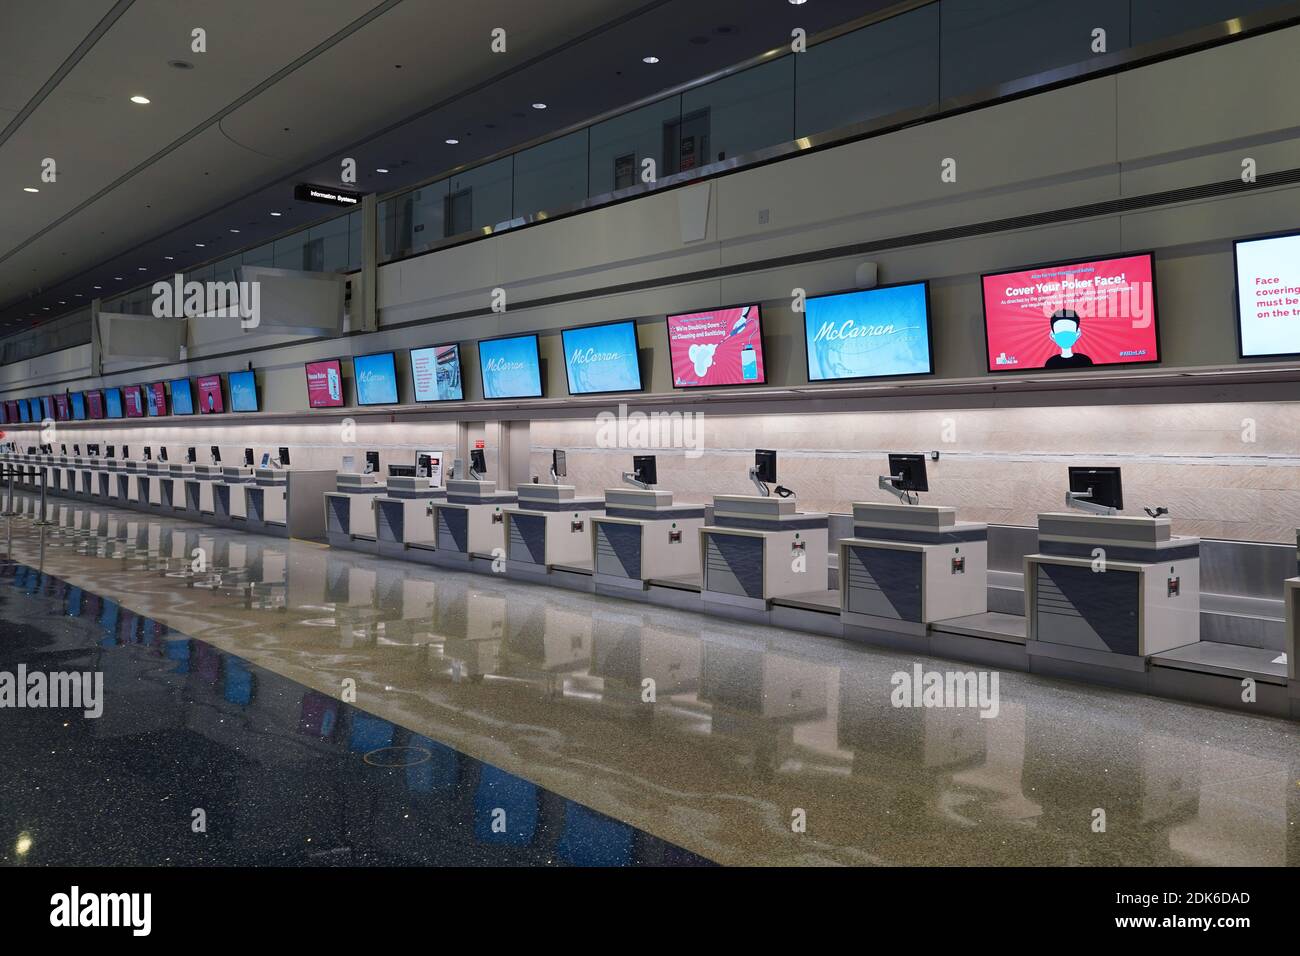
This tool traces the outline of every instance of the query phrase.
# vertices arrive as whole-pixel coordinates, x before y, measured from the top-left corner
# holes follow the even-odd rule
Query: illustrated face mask
[[[1062,330],[1051,333],[1051,338],[1057,345],[1063,349],[1070,349],[1078,341],[1081,336],[1080,332],[1076,330]]]

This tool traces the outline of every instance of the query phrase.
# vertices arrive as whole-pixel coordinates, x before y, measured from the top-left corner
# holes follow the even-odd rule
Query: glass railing
[[[680,182],[682,173],[742,166],[764,150],[864,124],[942,112],[948,106],[1001,95],[1008,84],[1185,34],[1198,28],[1265,11],[1276,11],[1278,19],[1295,14],[1297,5],[1276,0],[921,0],[896,5],[858,28],[812,42],[804,53],[773,51],[726,75],[453,173],[381,200],[378,206],[379,263],[391,261],[626,196],[626,191]]]
[[[12,336],[0,343],[0,366],[25,360],[64,349],[87,344],[91,341],[90,308],[84,308],[46,321],[20,335]]]

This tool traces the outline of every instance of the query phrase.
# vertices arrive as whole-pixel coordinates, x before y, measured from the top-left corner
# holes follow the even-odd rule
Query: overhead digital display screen
[[[93,390],[85,393],[85,402],[88,417],[92,420],[100,420],[105,417],[104,396],[104,392],[97,390]],[[119,414],[115,417],[120,417],[120,393],[118,398]]]
[[[225,412],[221,376],[218,374],[201,377],[195,380],[198,402],[198,410],[200,414],[220,414]]]
[[[113,387],[104,389],[104,402],[105,416],[110,419],[121,419],[124,415],[124,408],[123,389]]]
[[[754,305],[667,316],[667,330],[674,387],[682,388],[727,385],[763,384],[766,380],[763,350],[760,305]]]
[[[982,276],[988,371],[1077,370],[1100,366],[1154,363],[1159,360],[1153,255],[1149,253],[1123,257],[1052,264]]]
[[[410,361],[415,400],[421,402],[457,400],[463,399],[463,388],[458,344],[452,344],[410,350]]]
[[[1244,358],[1300,355],[1300,233],[1236,241],[1233,246],[1235,258],[1239,355]]]
[[[144,393],[147,413],[148,417],[166,417],[167,411],[166,386],[160,382],[146,385]]]
[[[194,411],[191,383],[188,379],[178,379],[170,381],[170,386],[172,406],[172,414],[177,416],[192,415]],[[161,406],[165,415],[165,405]]]
[[[70,395],[71,405],[71,416],[73,420],[85,420],[87,416],[86,398],[84,393],[80,392],[75,392]]]
[[[245,412],[255,412],[259,411],[255,374],[252,370],[237,372],[231,372],[228,377],[231,403],[231,410],[236,413]]]
[[[638,391],[642,388],[635,323],[630,320],[564,330],[561,334],[569,393],[572,395]]]
[[[29,401],[25,399],[18,400],[20,422],[32,422]]]
[[[69,396],[65,393],[54,396],[55,421],[66,421],[70,419],[70,403]]]
[[[343,399],[341,366],[338,360],[308,363],[305,367],[309,408],[325,408],[342,407],[344,403]]]
[[[358,404],[363,406],[393,404],[398,403],[398,389],[396,375],[395,357],[393,352],[383,352],[369,355],[357,356],[353,359],[355,384]]]
[[[811,297],[806,300],[804,319],[808,378],[810,382],[928,374],[933,371],[931,350],[927,282],[918,282]]]
[[[43,396],[40,400],[42,415],[42,420],[54,420],[55,414],[55,406],[53,396]]]
[[[16,401],[9,400],[3,402],[6,423],[18,423],[19,419],[19,414]]]
[[[143,390],[141,386],[136,385],[123,387],[123,404],[126,418],[144,417],[144,407]]]
[[[479,341],[478,346],[484,397],[490,399],[542,397],[542,388],[537,335],[531,334],[519,336]]]

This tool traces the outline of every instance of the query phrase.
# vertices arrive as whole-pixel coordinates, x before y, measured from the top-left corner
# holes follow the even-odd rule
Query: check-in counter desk
[[[220,480],[213,482],[213,517],[216,524],[225,527],[242,527],[246,524],[247,516],[246,490],[253,481],[253,468],[244,466],[227,466],[223,468]]]
[[[85,498],[93,499],[97,496],[99,489],[98,477],[102,468],[100,460],[96,458],[82,458],[73,460],[77,466],[76,487],[79,494]]]
[[[139,476],[144,471],[143,463],[132,460],[121,461],[115,480],[117,491],[117,500],[125,505],[139,505]]]
[[[1200,641],[1199,538],[1172,536],[1170,519],[1049,512],[1038,517],[1038,553],[1026,555],[1024,580],[1029,654],[1091,666],[1145,672],[1149,656]]]
[[[671,491],[627,488],[605,490],[605,513],[593,519],[592,560],[596,590],[607,588],[646,590],[649,581],[673,578],[691,578],[698,583],[700,565],[699,530],[704,526],[705,508],[702,504],[674,504]]]
[[[336,473],[334,488],[324,495],[324,515],[326,539],[331,546],[378,553],[376,530],[376,500],[386,493],[386,485],[378,481],[376,474]]]
[[[854,537],[838,541],[838,558],[841,616],[845,625],[924,635],[932,622],[987,612],[987,524],[956,521],[956,510],[950,507],[888,503],[855,502],[853,506]]]
[[[446,490],[430,486],[428,477],[389,476],[385,492],[376,497],[374,508],[375,534],[379,555],[426,561],[436,548],[434,526],[430,519],[432,502],[446,499]]]
[[[574,485],[525,484],[516,488],[517,504],[505,507],[506,574],[530,580],[545,580],[565,586],[589,590],[592,586],[592,520],[603,513],[606,501],[598,497],[576,497]]]
[[[115,504],[124,503],[118,478],[125,472],[125,462],[114,458],[103,460],[104,470],[101,480],[102,498],[107,502]]]
[[[185,488],[187,483],[194,478],[194,466],[189,464],[171,463],[159,477],[161,510],[166,514],[184,513],[187,509]]]
[[[489,561],[505,557],[506,549],[504,508],[515,504],[519,497],[513,492],[497,491],[495,482],[464,479],[448,480],[446,498],[430,504],[435,551],[428,556],[431,563],[450,567],[467,568],[476,560]]]
[[[184,481],[185,509],[192,517],[215,517],[214,498],[214,484],[223,478],[223,466],[215,465],[194,465],[192,474],[186,476]]]
[[[1298,676],[1297,657],[1300,652],[1300,597],[1300,575],[1286,580],[1284,584],[1284,594],[1286,619],[1285,624],[1286,660],[1291,716],[1300,718],[1300,676]],[[1297,551],[1300,558],[1300,532],[1297,536]]]
[[[138,505],[147,510],[157,511],[162,510],[161,488],[164,477],[168,476],[169,472],[167,463],[155,461],[145,461],[143,474],[139,474],[137,479],[138,489]]]
[[[255,468],[252,484],[245,486],[246,504],[246,528],[251,531],[277,536],[322,540],[325,536],[325,523],[321,497],[334,489],[336,473],[329,470],[311,470]]]
[[[701,596],[705,603],[766,611],[772,598],[828,592],[828,514],[796,512],[796,499],[773,496],[721,495],[714,497],[714,522],[700,529],[699,542],[702,577]]]

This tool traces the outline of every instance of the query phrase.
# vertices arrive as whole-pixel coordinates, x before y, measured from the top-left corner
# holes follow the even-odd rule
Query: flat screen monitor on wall
[[[123,387],[123,406],[126,418],[145,417],[143,390],[143,386],[136,385]]]
[[[104,392],[100,390],[92,390],[85,393],[85,403],[88,418],[92,420],[102,420],[105,416],[105,404]],[[120,416],[120,394],[118,399],[119,407],[119,418]]]
[[[812,382],[931,374],[933,370],[928,300],[928,282],[913,282],[811,297],[806,300],[804,319],[808,379]]]
[[[463,388],[458,344],[449,344],[410,350],[411,377],[416,402],[463,400]]]
[[[1103,366],[1149,364],[1159,361],[1158,333],[1153,254],[1147,253],[1119,257],[1049,264],[982,276],[988,371],[993,372],[1037,370],[1076,370]]]
[[[54,420],[55,416],[55,405],[53,396],[43,396],[40,400],[42,411],[43,420]]]
[[[623,321],[563,330],[561,334],[569,394],[574,395],[640,391],[642,387],[636,328],[634,321]]]
[[[667,316],[667,331],[674,388],[765,384],[766,379],[762,337],[760,305],[753,304],[714,310]]]
[[[326,361],[307,363],[305,369],[309,408],[329,408],[342,407],[344,403],[341,364],[337,359]]]
[[[259,411],[255,373],[251,370],[230,373],[228,377],[229,385],[231,411],[238,413]]]
[[[493,399],[541,397],[543,393],[538,346],[538,337],[534,334],[479,341],[478,346],[484,398]]]
[[[19,420],[22,422],[31,422],[30,406],[28,400],[23,399],[18,401]]]
[[[121,419],[124,415],[124,396],[123,389],[114,387],[104,389],[104,405],[105,417],[111,419]]]
[[[147,384],[144,388],[144,395],[147,417],[165,417],[167,413],[166,389],[163,382]]]
[[[55,421],[68,421],[70,418],[70,399],[68,393],[54,395]]]
[[[71,416],[73,420],[85,420],[87,416],[86,394],[82,392],[75,392],[70,395],[71,405]]]
[[[194,414],[193,395],[189,379],[177,379],[170,382],[172,414],[180,416]]]
[[[1300,233],[1240,240],[1234,243],[1239,354],[1243,358],[1300,355]]]
[[[197,394],[198,410],[201,415],[224,413],[225,407],[221,376],[217,374],[197,378],[194,383]]]
[[[395,355],[390,351],[354,357],[353,361],[355,385],[358,405],[366,406],[396,404],[398,400]]]

